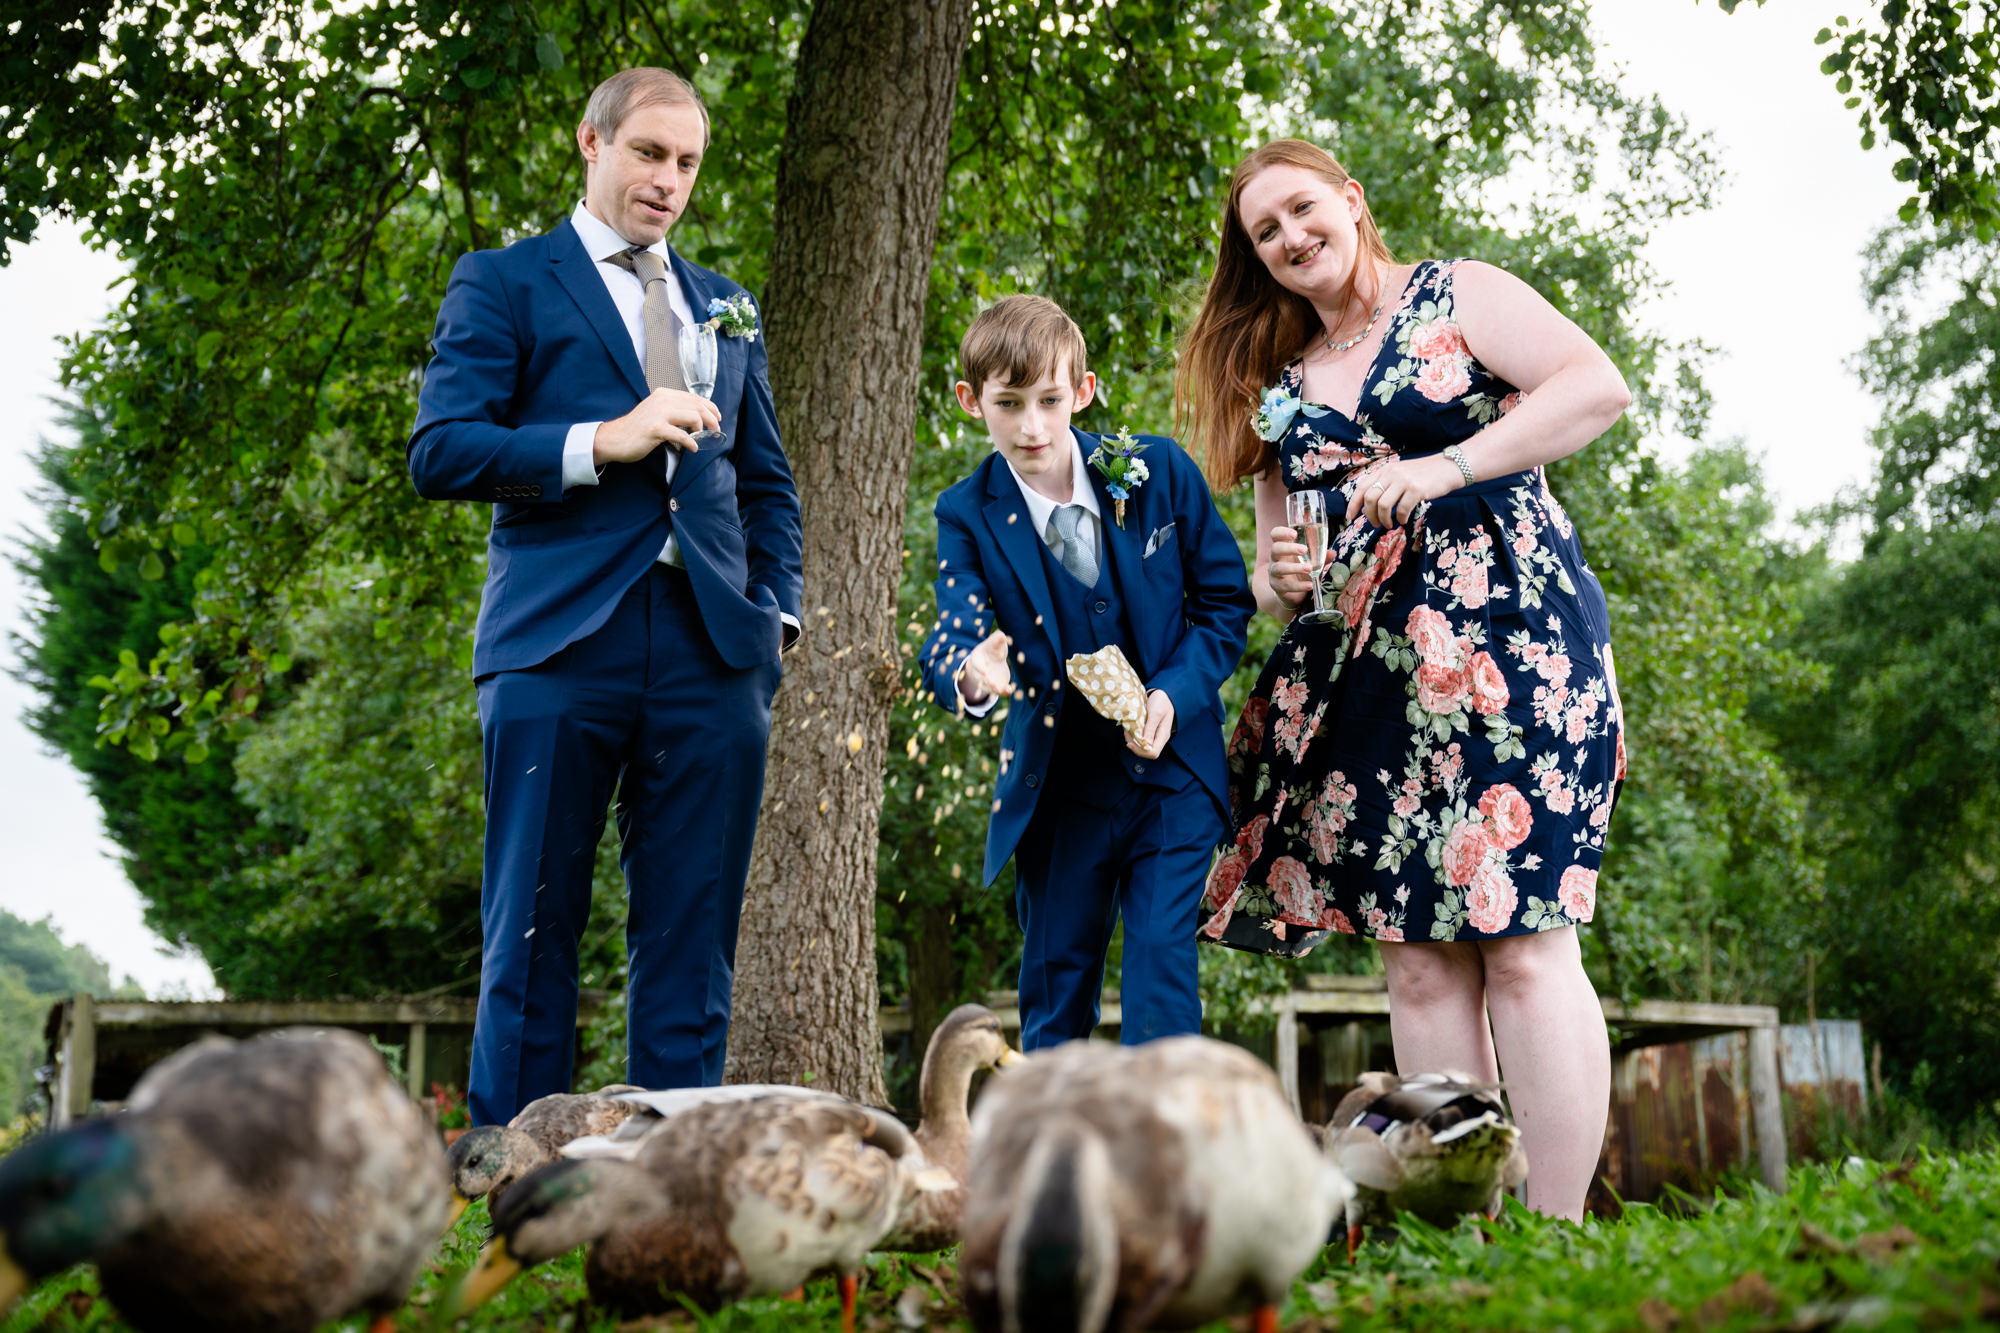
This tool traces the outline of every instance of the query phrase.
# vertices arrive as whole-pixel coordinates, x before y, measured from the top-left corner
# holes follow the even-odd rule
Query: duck
[[[1127,1333],[1150,1328],[1193,1328],[1248,1310],[1256,1333],[1276,1333],[1278,1306],[1299,1274],[1319,1255],[1329,1229],[1354,1187],[1317,1147],[1269,1068],[1245,1050],[1190,1034],[1123,1048],[1082,1039],[1053,1048],[993,1077],[973,1115],[959,1266],[963,1304],[979,1333]]]
[[[891,1230],[915,1193],[953,1187],[952,1177],[924,1164],[913,1134],[891,1114],[826,1093],[777,1085],[633,1094],[663,1112],[646,1125],[566,1144],[563,1159],[531,1171],[493,1202],[491,1237],[454,1297],[455,1314],[476,1309],[522,1270],[587,1244],[586,1281],[592,1302],[630,1316],[678,1310],[681,1295],[708,1311],[751,1296],[795,1292],[810,1276],[830,1269],[838,1276],[844,1333],[852,1333],[859,1272],[866,1254]]]
[[[372,1314],[371,1333],[386,1333],[443,1231],[451,1189],[442,1145],[426,1111],[401,1088],[370,1043],[349,1031],[301,1029],[277,1030],[246,1041],[213,1036],[182,1049],[145,1073],[124,1110],[33,1139],[0,1162],[0,1312],[9,1307],[33,1282],[82,1261],[95,1261],[105,1296],[142,1333],[304,1333],[353,1313]]]
[[[453,1186],[447,1230],[455,1226],[471,1201],[498,1193],[536,1167],[555,1159],[561,1146],[581,1137],[609,1134],[645,1108],[620,1095],[645,1091],[636,1085],[613,1084],[592,1093],[546,1095],[526,1105],[504,1126],[487,1125],[471,1128],[457,1138],[446,1151]]]
[[[1459,1071],[1420,1073],[1405,1077],[1372,1070],[1340,1101],[1325,1129],[1329,1155],[1358,1187],[1346,1214],[1348,1255],[1351,1262],[1366,1226],[1406,1212],[1440,1227],[1454,1227],[1461,1218],[1476,1212],[1491,1217],[1497,1213],[1503,1191],[1519,1186],[1527,1178],[1528,1164],[1518,1128],[1509,1118],[1497,1084],[1481,1082]]]
[[[971,1130],[968,1104],[971,1082],[979,1070],[1011,1067],[1027,1059],[1007,1043],[997,1014],[985,1005],[970,1003],[955,1007],[936,1028],[927,1045],[919,1080],[920,1121],[913,1135],[927,1165],[949,1173],[958,1185],[951,1189],[918,1192],[893,1231],[875,1248],[891,1252],[930,1253],[956,1244],[967,1176]]]

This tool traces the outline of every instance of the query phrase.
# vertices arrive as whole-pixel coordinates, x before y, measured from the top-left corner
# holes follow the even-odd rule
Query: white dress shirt
[[[1020,490],[1028,511],[1033,532],[1046,544],[1050,521],[1056,509],[1065,504],[1079,504],[1087,511],[1088,519],[1079,522],[1077,533],[1080,540],[1088,541],[1098,556],[1101,569],[1101,508],[1086,469],[1087,465],[1074,430],[1068,432],[1071,456],[1071,498],[1067,501],[1056,501],[1040,493],[1018,472],[1003,452],[1002,457]],[[964,703],[960,694],[965,713],[974,717],[983,717],[997,705],[997,696],[990,697],[978,704]],[[956,687],[964,669],[963,662],[953,678]]]
[[[571,222],[623,320],[641,366],[645,365],[647,348],[643,319],[644,285],[636,273],[610,261],[611,257],[634,247],[579,203],[572,215]],[[573,424],[565,438],[562,479],[564,488],[599,484],[594,458],[594,438],[601,421]],[[662,257],[668,277],[668,294],[673,313],[683,328],[696,323],[690,301],[678,277],[670,250],[664,239],[646,249]],[[668,443],[659,447],[669,484],[677,467],[679,451]],[[675,566],[682,563],[671,532],[658,560]]]

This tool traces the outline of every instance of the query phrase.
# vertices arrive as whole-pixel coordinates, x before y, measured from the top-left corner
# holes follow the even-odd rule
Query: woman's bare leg
[[[1575,928],[1482,941],[1486,1003],[1491,1015],[1491,1033],[1512,1111],[1520,1127],[1529,1162],[1526,1196],[1528,1206],[1544,1214],[1580,1220],[1602,1148],[1610,1095],[1610,1055],[1601,1006],[1582,965]]]
[[[1418,944],[1380,943],[1391,1005],[1390,1022],[1398,1072],[1403,1075],[1451,1070],[1488,1082],[1498,1078],[1494,1045],[1485,1010],[1485,970],[1478,944],[1446,942]]]

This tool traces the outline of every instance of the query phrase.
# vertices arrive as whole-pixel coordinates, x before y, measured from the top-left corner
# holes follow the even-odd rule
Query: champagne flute
[[[1309,624],[1325,623],[1338,618],[1340,613],[1326,608],[1321,578],[1328,548],[1329,530],[1325,494],[1317,488],[1288,492],[1286,499],[1286,523],[1297,531],[1299,540],[1306,548],[1306,561],[1312,581],[1313,610],[1294,617]]]
[[[713,400],[719,354],[715,327],[706,322],[681,326],[678,337],[678,351],[682,370],[690,390],[705,399]],[[691,432],[697,442],[723,439],[723,432],[711,428]]]

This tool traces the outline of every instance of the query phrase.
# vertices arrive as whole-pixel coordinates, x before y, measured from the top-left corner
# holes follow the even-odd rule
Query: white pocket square
[[[1172,537],[1175,531],[1176,524],[1170,523],[1155,530],[1148,539],[1142,554],[1142,559],[1150,557],[1164,546]]]

